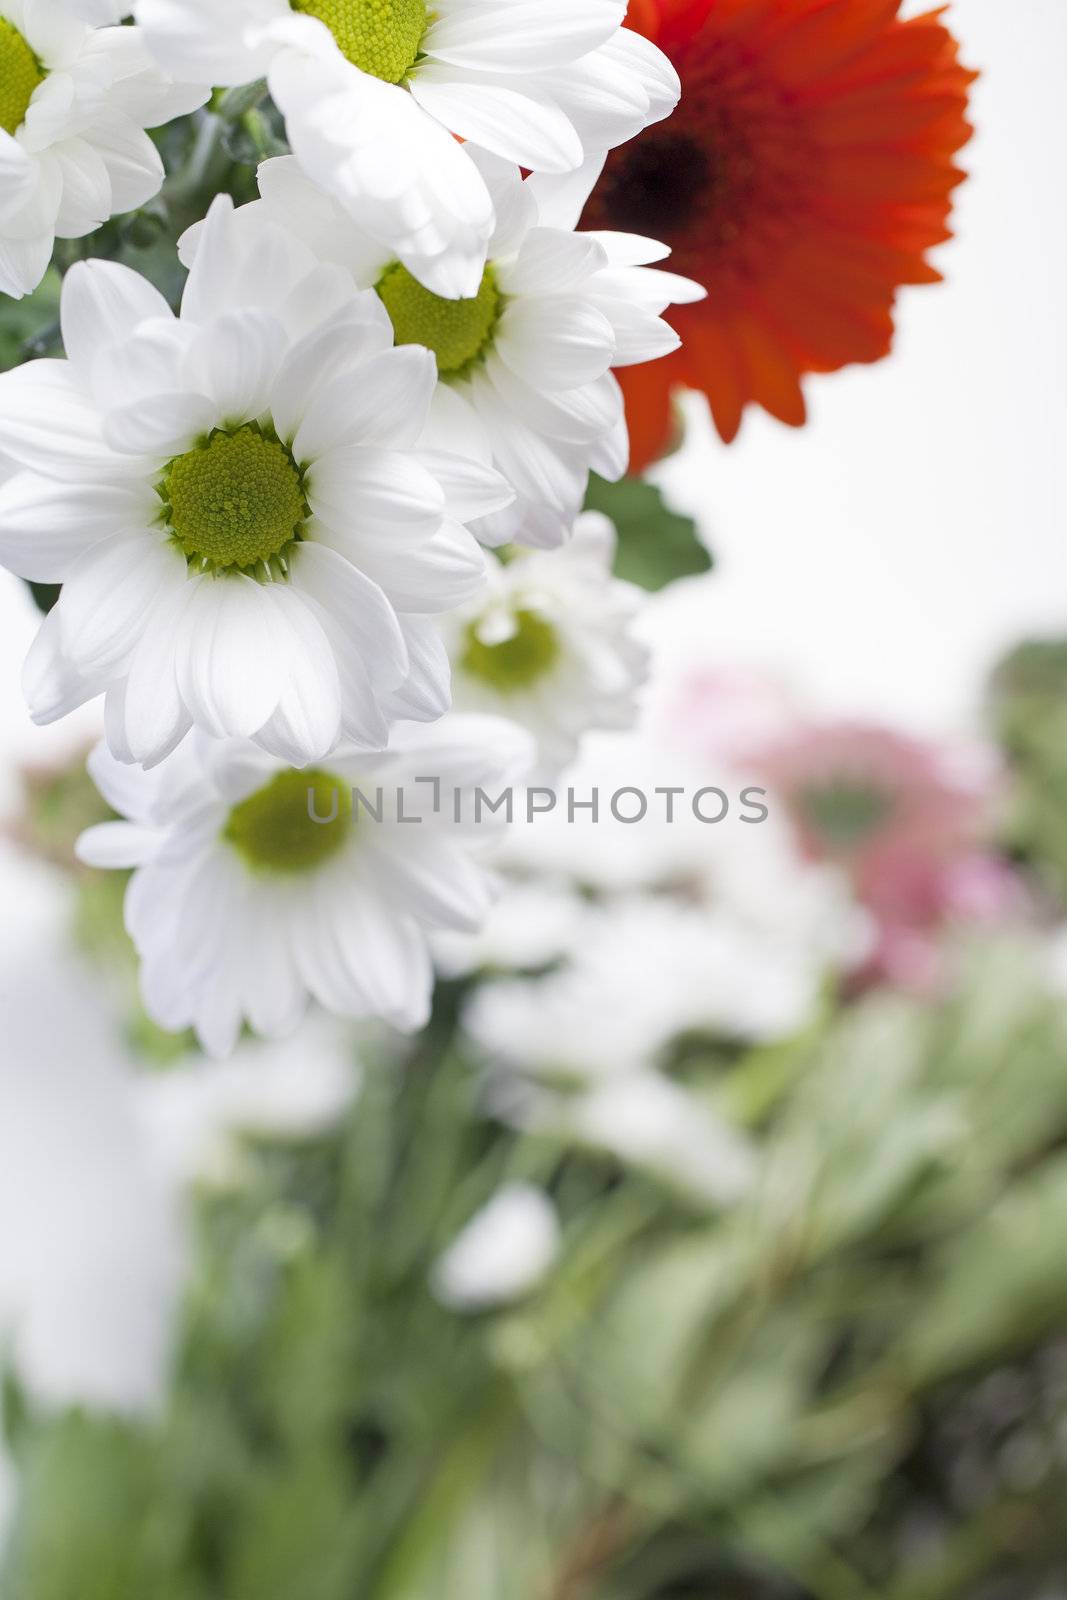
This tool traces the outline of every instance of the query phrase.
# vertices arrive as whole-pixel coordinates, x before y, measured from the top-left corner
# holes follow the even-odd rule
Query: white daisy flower
[[[524,182],[518,168],[478,150],[469,156],[484,175],[498,216],[484,273],[474,298],[456,301],[431,292],[305,177],[293,157],[267,161],[258,173],[262,198],[238,213],[249,232],[269,221],[292,228],[324,261],[346,268],[359,288],[374,289],[389,313],[397,345],[422,345],[435,353],[439,378],[426,442],[496,465],[517,491],[513,507],[479,522],[475,530],[488,545],[516,542],[546,547],[565,541],[583,504],[590,468],[616,479],[626,470],[629,449],[621,390],[610,369],[654,360],[677,350],[680,340],[661,315],[669,304],[702,300],[706,291],[688,279],[646,266],[669,255],[668,247],[623,233],[575,233],[576,223],[599,170],[599,162],[566,179],[534,176]],[[183,259],[190,260],[196,247],[196,229],[182,241]]]
[[[299,770],[282,765],[251,744],[194,738],[151,773],[117,763],[103,745],[92,756],[90,770],[105,799],[127,820],[90,829],[79,842],[79,856],[91,866],[136,868],[126,901],[126,923],[142,960],[142,990],[147,1011],[160,1026],[176,1032],[192,1026],[209,1055],[229,1055],[245,1020],[258,1034],[281,1038],[299,1025],[309,995],[329,1012],[346,1017],[378,1017],[409,1031],[428,1018],[433,982],[428,937],[431,929],[476,929],[492,904],[496,880],[476,859],[506,825],[502,815],[477,805],[477,790],[493,794],[517,779],[530,757],[528,741],[508,724],[460,716],[427,729],[401,726],[388,753],[371,755],[343,748],[325,766]]]
[[[393,349],[391,326],[376,295],[354,296],[348,275],[320,264],[289,232],[235,228],[228,198],[213,204],[178,319],[147,281],[115,263],[79,263],[65,278],[61,312],[68,360],[32,362],[0,377],[0,448],[25,469],[0,488],[0,560],[22,577],[64,585],[27,661],[24,686],[35,721],[48,722],[106,690],[109,742],[119,759],[150,765],[167,755],[194,725],[215,737],[248,737],[295,766],[320,759],[342,740],[381,750],[396,719],[433,720],[449,706],[449,667],[431,616],[467,601],[485,582],[485,555],[461,521],[511,499],[504,480],[476,464],[416,451],[435,385],[434,361],[426,351]]]
[[[111,216],[141,207],[158,192],[165,176],[161,158],[145,131],[203,105],[209,90],[172,81],[149,58],[139,29],[86,26],[118,20],[108,0],[78,0],[77,9],[58,0],[0,0],[0,291],[17,298],[31,292],[45,276],[56,238],[81,238],[100,226]]]
[[[453,667],[453,694],[456,707],[508,716],[530,731],[539,743],[539,777],[556,775],[575,759],[582,736],[592,729],[626,729],[637,719],[637,692],[647,677],[649,652],[633,635],[632,628],[641,600],[640,590],[611,576],[617,540],[612,522],[595,512],[580,516],[571,542],[561,550],[521,552],[492,571],[488,591],[447,618],[445,634]]]
[[[448,297],[474,296],[481,277],[494,216],[486,186],[454,134],[534,171],[565,172],[579,168],[589,153],[606,152],[672,112],[681,92],[677,75],[665,56],[642,37],[622,27],[627,0],[292,0],[150,0],[139,0],[135,11],[158,58],[168,68],[222,85],[247,84],[264,76],[286,120],[289,142],[306,172],[340,201],[370,237],[402,261],[425,287]]]

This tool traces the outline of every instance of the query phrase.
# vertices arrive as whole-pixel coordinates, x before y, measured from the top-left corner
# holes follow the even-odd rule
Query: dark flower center
[[[671,242],[679,233],[687,229],[704,204],[713,181],[713,164],[710,152],[694,139],[682,134],[665,133],[657,137],[645,137],[626,148],[607,169],[599,199],[614,228]]]

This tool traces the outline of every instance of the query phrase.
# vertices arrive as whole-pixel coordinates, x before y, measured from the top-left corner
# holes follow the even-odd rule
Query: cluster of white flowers
[[[211,87],[269,87],[294,152],[260,166],[259,199],[241,208],[219,195],[179,245],[188,276],[178,312],[146,279],[114,261],[81,260],[65,273],[60,301],[64,359],[34,360],[0,376],[0,561],[23,578],[62,586],[25,665],[24,688],[35,721],[50,722],[103,695],[107,734],[93,776],[124,819],[83,841],[86,860],[136,870],[127,905],[150,1013],[165,1027],[195,1026],[206,1049],[227,1054],[245,1023],[271,1037],[295,1027],[309,993],[329,1010],[416,1026],[426,1017],[432,980],[426,930],[472,928],[489,906],[489,877],[473,862],[474,832],[438,808],[385,827],[361,816],[351,791],[382,782],[463,793],[562,768],[588,730],[629,724],[646,661],[631,631],[637,592],[612,577],[613,528],[581,513],[591,470],[618,479],[629,461],[623,401],[613,369],[666,356],[679,342],[662,313],[704,291],[655,265],[669,253],[652,239],[576,229],[608,151],[673,110],[680,86],[665,56],[624,26],[625,0],[187,0],[0,0],[0,291],[29,293],[45,273],[56,237],[78,237],[153,197],[165,173],[145,130],[205,104]]]

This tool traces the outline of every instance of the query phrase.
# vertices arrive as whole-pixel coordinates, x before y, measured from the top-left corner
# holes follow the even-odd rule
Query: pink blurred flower
[[[950,750],[879,726],[846,722],[801,726],[752,755],[764,778],[787,804],[805,853],[817,860],[831,860],[862,870],[873,855],[894,854],[947,857],[979,843],[985,835],[998,783],[997,769],[986,752]]]
[[[799,728],[752,756],[761,778],[788,808],[802,852],[812,860],[833,862],[848,874],[856,897],[873,918],[877,943],[860,976],[863,982],[886,981],[925,993],[937,988],[945,977],[944,933],[950,926],[1003,921],[1021,908],[1024,892],[1012,869],[986,846],[1001,778],[992,755],[981,749],[944,747],[877,726],[846,722]]]
[[[712,669],[691,677],[674,708],[674,726],[703,758],[731,765],[747,782],[764,784],[788,814],[800,853],[811,862],[832,864],[846,875],[856,900],[870,917],[874,942],[851,984],[889,983],[920,993],[936,992],[948,975],[945,934],[950,927],[1002,923],[1025,908],[1025,893],[1018,875],[987,845],[1002,780],[994,753],[981,746],[943,745],[856,720],[817,724],[802,720],[783,686],[753,671]]]

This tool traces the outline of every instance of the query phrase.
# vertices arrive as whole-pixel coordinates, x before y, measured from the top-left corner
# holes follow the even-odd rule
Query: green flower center
[[[440,375],[454,378],[462,376],[480,362],[491,345],[504,306],[492,267],[487,267],[477,295],[474,299],[451,300],[437,296],[422,286],[401,263],[393,263],[377,284],[377,292],[392,320],[397,345],[420,344],[434,352]]]
[[[290,770],[281,772],[266,785],[232,809],[222,837],[237,850],[251,868],[261,872],[296,874],[316,870],[338,854],[349,839],[354,822],[351,786],[321,770]]]
[[[43,80],[45,75],[40,64],[24,37],[7,18],[0,17],[0,128],[13,136],[24,120],[34,91]]]
[[[169,529],[190,563],[204,570],[252,572],[265,566],[271,575],[286,571],[286,548],[300,537],[301,526],[309,513],[300,472],[287,449],[274,436],[251,423],[235,431],[217,430],[192,450],[170,462],[158,487]]]
[[[319,19],[328,27],[345,57],[363,71],[389,83],[398,84],[404,80],[418,57],[420,45],[430,20],[426,0],[292,0],[293,9]]]
[[[846,850],[860,845],[887,822],[894,809],[893,799],[882,790],[856,782],[843,781],[836,784],[808,790],[801,798],[802,811],[809,823],[831,848]]]
[[[529,687],[549,673],[559,658],[560,644],[556,629],[536,613],[522,609],[515,614],[516,630],[512,637],[497,644],[487,644],[479,638],[476,623],[467,629],[465,650],[460,661],[461,670],[503,694],[512,693]]]

